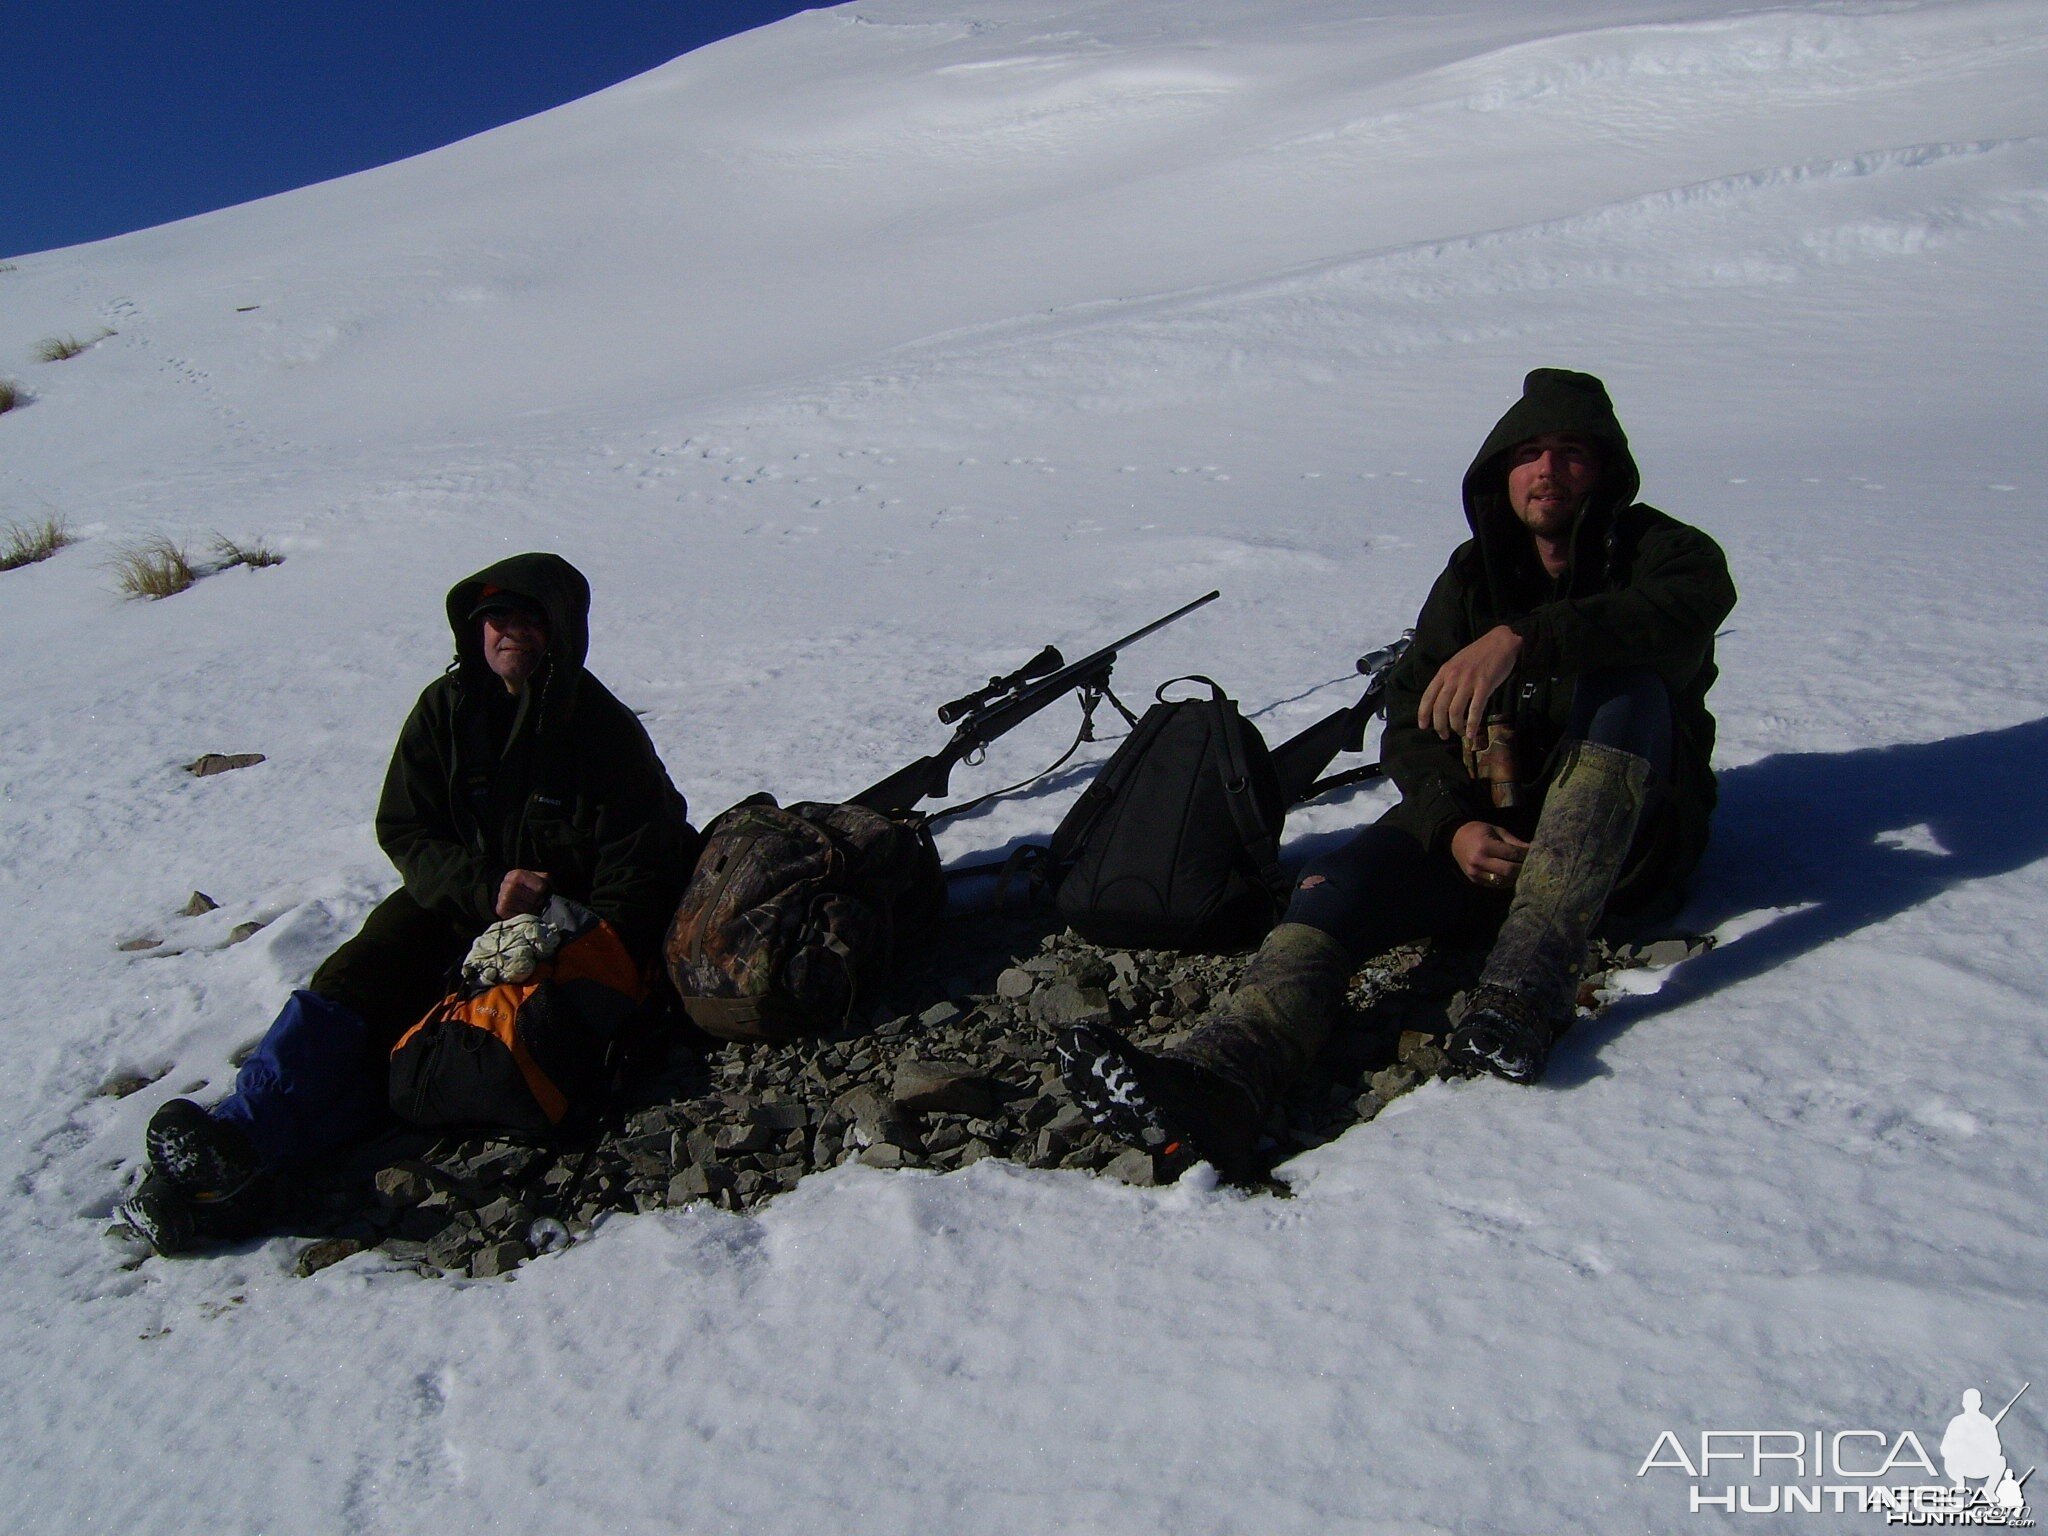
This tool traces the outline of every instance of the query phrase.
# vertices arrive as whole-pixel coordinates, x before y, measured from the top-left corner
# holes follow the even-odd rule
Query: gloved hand
[[[471,986],[488,986],[503,983],[517,984],[529,980],[541,963],[551,958],[562,944],[563,933],[536,914],[524,914],[494,923],[475,940],[462,966],[463,979]]]

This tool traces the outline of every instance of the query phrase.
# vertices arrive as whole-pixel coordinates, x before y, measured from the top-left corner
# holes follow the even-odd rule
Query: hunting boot
[[[1651,765],[1640,756],[1596,743],[1572,742],[1551,786],[1517,879],[1511,906],[1480,977],[1445,1045],[1452,1065],[1469,1073],[1486,1072],[1527,1084],[1541,1077],[1551,1045],[1571,1020],[1588,942],[1631,846],[1641,815]]]
[[[271,1169],[241,1129],[213,1116],[188,1099],[171,1099],[158,1109],[144,1132],[150,1173],[122,1216],[164,1256],[189,1251],[203,1239],[235,1239],[258,1230],[269,1211],[272,1191]]]
[[[1353,967],[1347,949],[1318,927],[1284,922],[1269,934],[1226,1003],[1187,1040],[1166,1053],[1146,1053],[1103,1025],[1078,1025],[1063,1033],[1057,1047],[1062,1080],[1098,1129],[1151,1153],[1172,1173],[1205,1159],[1232,1180],[1249,1176],[1257,1133],[1273,1103],[1322,1047],[1340,1005]]]
[[[197,1225],[189,1199],[184,1192],[161,1174],[153,1172],[147,1175],[135,1191],[115,1209],[119,1221],[144,1241],[160,1256],[171,1257],[190,1252],[198,1243]]]
[[[253,1145],[238,1128],[213,1117],[190,1099],[170,1099],[156,1111],[145,1130],[145,1146],[151,1169],[194,1200],[222,1201],[234,1198],[255,1181],[263,1171],[263,1162]]]

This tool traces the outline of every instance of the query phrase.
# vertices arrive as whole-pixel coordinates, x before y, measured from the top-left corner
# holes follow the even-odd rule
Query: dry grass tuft
[[[27,403],[31,396],[14,381],[4,379],[0,379],[0,415]]]
[[[186,552],[171,539],[155,536],[118,552],[112,564],[118,587],[125,595],[158,600],[186,590],[197,578]]]
[[[51,516],[36,524],[8,524],[0,543],[0,571],[7,571],[48,559],[59,550],[75,542],[75,538],[62,518]]]
[[[78,340],[75,336],[63,335],[46,338],[35,349],[36,360],[47,363],[63,361],[76,357],[88,348],[89,343]]]
[[[254,569],[263,569],[283,564],[285,557],[272,550],[259,539],[244,544],[224,535],[215,534],[214,547],[222,569],[244,566]]]

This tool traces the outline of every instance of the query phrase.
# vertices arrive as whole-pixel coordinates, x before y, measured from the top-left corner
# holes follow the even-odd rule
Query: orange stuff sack
[[[523,982],[458,987],[403,1036],[392,1050],[389,1067],[390,1109],[401,1119],[423,1127],[476,1126],[541,1133],[600,1108],[608,1090],[609,1064],[647,995],[640,972],[614,929],[586,909],[557,897],[545,917],[565,934],[559,949]]]

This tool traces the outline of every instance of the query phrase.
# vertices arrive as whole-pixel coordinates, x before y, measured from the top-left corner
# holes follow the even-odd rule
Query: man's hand
[[[505,875],[496,898],[495,913],[500,920],[540,912],[546,905],[551,892],[550,878],[546,873],[514,868]]]
[[[1477,821],[1463,823],[1453,836],[1450,847],[1452,857],[1468,880],[1483,887],[1504,889],[1513,885],[1530,845],[1497,825]]]
[[[1525,643],[1511,628],[1499,624],[1447,660],[1426,686],[1417,709],[1417,724],[1447,740],[1459,735],[1476,744],[1482,742],[1485,710],[1489,698],[1510,675]]]

